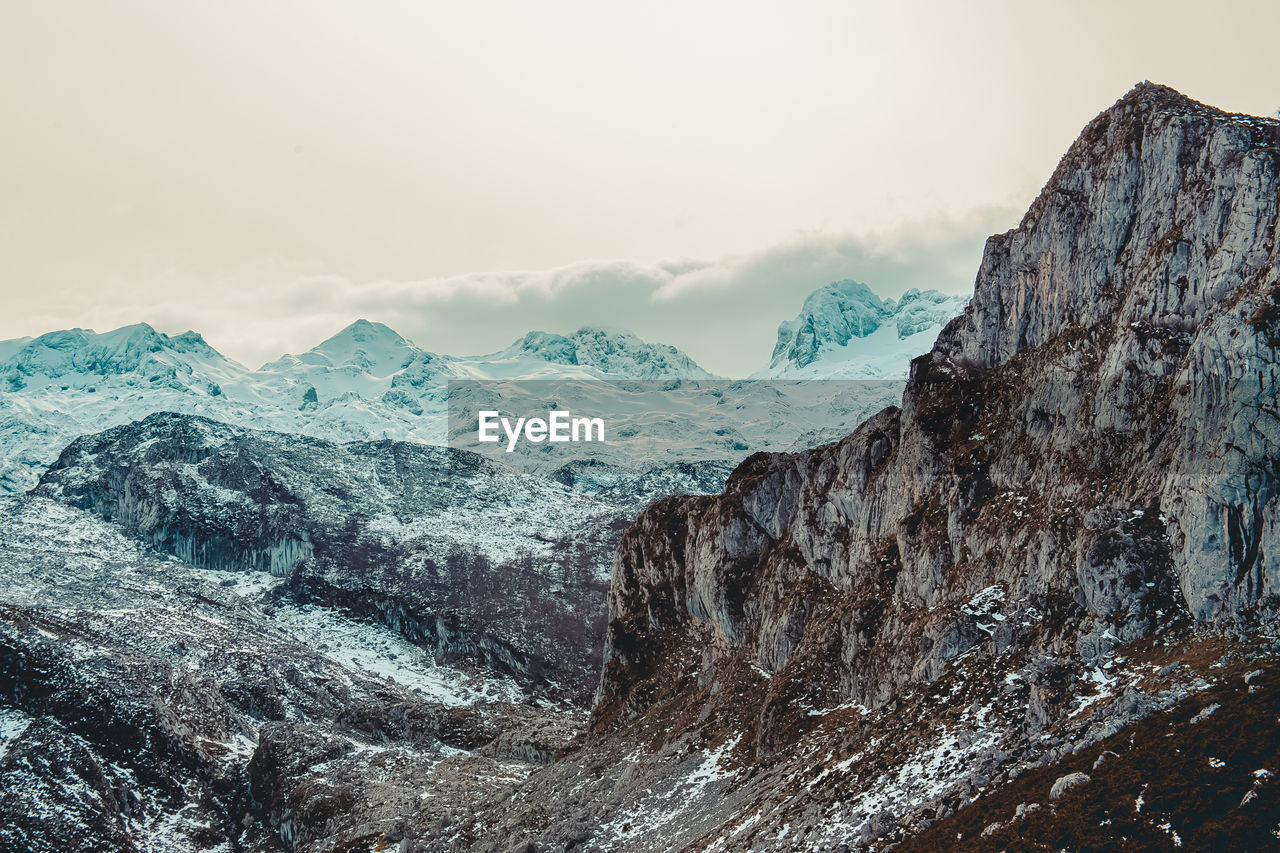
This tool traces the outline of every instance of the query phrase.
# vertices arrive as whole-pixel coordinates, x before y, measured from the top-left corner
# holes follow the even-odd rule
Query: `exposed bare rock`
[[[663,501],[645,512],[620,545],[610,597],[610,630],[596,724],[601,731],[646,709],[635,689],[661,634],[690,630],[713,652],[709,668],[743,650],[770,674],[822,647],[838,659],[839,698],[882,708],[909,684],[933,681],[944,666],[986,637],[963,604],[986,589],[998,590],[1007,607],[1062,611],[1052,629],[1066,645],[1104,621],[1113,642],[1140,638],[1162,612],[1185,606],[1196,620],[1228,620],[1270,603],[1280,589],[1280,542],[1272,543],[1280,430],[1274,395],[1280,268],[1276,261],[1278,123],[1218,113],[1161,87],[1143,84],[1088,126],[1018,228],[989,241],[970,309],[943,331],[932,353],[915,361],[901,410],[886,410],[841,442],[795,456],[753,456],[733,474],[722,497]],[[831,603],[825,612],[810,589]]]
[[[1090,780],[1090,775],[1080,772],[1076,772],[1062,776],[1055,780],[1049,791],[1049,800],[1058,800],[1068,791],[1079,786],[1087,784]]]

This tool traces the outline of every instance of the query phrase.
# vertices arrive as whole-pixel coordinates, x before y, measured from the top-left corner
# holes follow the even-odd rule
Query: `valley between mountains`
[[[1275,665],[1280,614],[1280,355],[1280,122],[1220,111],[1144,82],[1087,125],[1016,228],[989,239],[971,298],[913,289],[892,301],[851,280],[811,292],[751,381],[718,380],[681,351],[618,331],[533,332],[496,354],[463,357],[427,352],[382,325],[359,321],[313,349],[251,370],[218,354],[195,332],[169,337],[143,324],[101,334],[75,329],[0,344],[0,850],[22,851],[742,851],[1088,849],[1263,849],[1280,845],[1280,672]],[[752,415],[706,415],[704,431],[656,418],[661,453],[604,446],[570,462],[503,460],[448,446],[448,412],[450,388],[462,381],[588,381],[622,398],[643,383],[755,399]]]

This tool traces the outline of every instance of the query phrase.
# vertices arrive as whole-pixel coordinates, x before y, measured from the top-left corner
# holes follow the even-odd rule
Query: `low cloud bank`
[[[1013,212],[986,208],[959,219],[939,217],[880,234],[806,233],[751,254],[707,260],[691,259],[646,263],[612,260],[584,261],[549,270],[476,273],[434,279],[354,282],[305,265],[278,261],[265,262],[196,287],[178,271],[167,271],[146,282],[118,282],[99,301],[52,312],[28,311],[32,327],[12,334],[34,334],[75,325],[101,330],[144,320],[169,333],[194,328],[222,352],[253,367],[287,352],[302,352],[359,317],[383,322],[430,351],[472,355],[500,349],[531,329],[568,333],[586,324],[629,329],[649,340],[668,343],[683,349],[708,370],[731,377],[745,376],[768,362],[778,323],[796,316],[807,293],[831,281],[849,277],[866,283],[883,297],[896,297],[911,286],[961,294],[971,288],[986,236],[1015,224]]]

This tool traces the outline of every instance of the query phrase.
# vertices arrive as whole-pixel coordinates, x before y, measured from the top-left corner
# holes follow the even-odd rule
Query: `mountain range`
[[[143,323],[100,334],[78,328],[0,344],[0,493],[26,491],[69,440],[164,411],[184,412],[240,425],[315,436],[337,441],[389,439],[445,444],[449,381],[548,380],[711,380],[716,378],[675,347],[647,342],[628,332],[586,326],[569,336],[533,331],[503,350],[482,356],[451,356],[424,351],[385,325],[360,319],[308,351],[284,357],[252,370],[218,353],[193,331],[170,337]],[[897,313],[863,286],[864,304],[831,299],[832,285],[810,295],[800,318],[780,328],[779,353],[791,326],[826,318],[817,335],[823,340],[802,361],[789,353],[775,358],[769,379],[844,378],[902,380],[910,357],[926,350],[945,319],[962,308],[963,298],[907,292]],[[826,438],[841,434],[894,396],[879,385],[867,392],[865,405],[844,407],[839,419],[818,415],[816,404],[800,402],[795,431],[772,419],[748,445],[752,449],[783,449],[813,430],[827,428]],[[873,330],[877,321],[909,332],[883,351],[877,338],[858,338],[849,328]],[[694,444],[685,456],[718,455],[717,449]],[[714,423],[704,433],[712,437],[724,424]]]
[[[240,847],[302,842],[311,830],[289,803],[306,776],[289,764],[266,767],[257,748],[273,741],[281,756],[317,739],[347,754],[353,725],[393,744],[386,753],[412,762],[403,781],[453,774],[458,789],[442,807],[452,811],[475,794],[524,778],[584,726],[602,658],[609,559],[627,522],[649,502],[670,494],[716,492],[737,462],[754,449],[803,446],[841,434],[900,395],[907,358],[883,358],[862,384],[718,381],[682,352],[626,333],[587,327],[567,336],[533,331],[499,353],[461,358],[424,351],[383,324],[359,320],[310,350],[250,370],[214,350],[194,331],[170,337],[143,323],[101,334],[78,329],[0,343],[0,487],[25,496],[7,501],[0,560],[11,583],[5,606],[25,614],[0,643],[15,656],[0,678],[33,701],[0,710],[0,773],[14,794],[0,799],[10,832],[42,839],[32,850],[74,846],[190,850],[202,838],[236,838]],[[460,411],[547,395],[601,412],[638,412],[639,421],[617,420],[644,435],[567,460],[499,456],[493,462],[444,446],[450,405]],[[369,785],[356,745],[352,757],[327,762],[326,778]],[[243,832],[220,828],[228,811],[263,808],[276,816]],[[88,782],[30,761],[37,752],[97,769]],[[174,815],[168,788],[148,781],[161,767],[197,806]],[[418,731],[408,741],[388,729],[381,706],[388,702]],[[159,737],[171,746],[131,755],[127,743]],[[226,650],[227,642],[263,649],[259,663]],[[176,707],[165,683],[184,683],[186,708]],[[74,694],[55,686],[68,672],[84,686]],[[82,673],[82,655],[114,665]],[[182,770],[170,767],[169,748],[186,755]],[[166,706],[155,721],[137,703]],[[404,787],[383,804],[403,810]],[[153,627],[139,633],[134,614],[144,614]],[[83,564],[71,552],[87,548],[94,556]],[[269,719],[296,721],[273,732]],[[258,790],[247,802],[237,784]]]
[[[793,429],[785,452],[753,452],[751,431],[688,444],[701,461],[592,456],[551,466],[504,464],[474,452],[376,433],[437,412],[443,379],[653,382],[721,400],[733,384],[706,377],[681,353],[616,333],[535,334],[482,359],[430,355],[378,324],[358,323],[311,351],[250,371],[216,355],[193,333],[170,338],[139,326],[100,336],[74,331],[0,345],[5,448],[26,448],[10,482],[35,481],[0,504],[0,849],[144,851],[680,851],[1273,849],[1280,810],[1280,405],[1280,121],[1218,111],[1166,87],[1143,82],[1085,126],[1016,228],[989,238],[968,304],[925,292],[885,301],[853,281],[821,287],[780,330],[764,389],[823,374],[861,376],[868,350],[932,338],[891,383],[895,399],[862,416],[840,381],[811,401],[781,392],[764,407]],[[838,402],[828,422],[857,421],[826,442],[806,419]]]

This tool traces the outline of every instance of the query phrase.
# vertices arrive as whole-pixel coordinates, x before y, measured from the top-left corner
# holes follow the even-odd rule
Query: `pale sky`
[[[169,333],[195,328],[223,353],[252,365],[307,348],[358,317],[380,320],[432,351],[466,354],[498,349],[531,328],[568,333],[584,323],[608,324],[679,346],[713,372],[742,376],[767,362],[778,321],[795,316],[806,293],[835,278],[856,278],[888,297],[914,285],[958,292],[971,288],[985,235],[1013,227],[1083,125],[1145,78],[1226,109],[1272,116],[1280,106],[1275,44],[1280,3],[781,2],[342,2],[67,2],[0,0],[0,339],[77,326],[102,330],[144,320]]]

